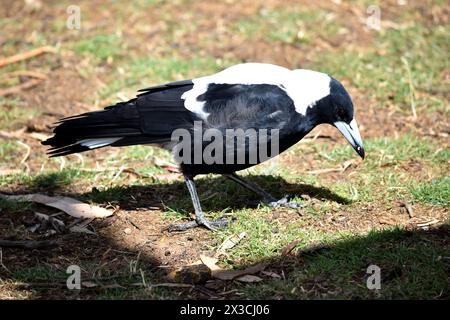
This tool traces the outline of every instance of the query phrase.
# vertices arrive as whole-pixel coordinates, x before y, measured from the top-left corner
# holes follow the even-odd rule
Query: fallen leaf
[[[48,222],[50,218],[50,216],[49,215],[37,212],[34,212],[35,216],[35,217],[38,221],[42,223],[43,222]]]
[[[219,247],[217,251],[214,256],[217,257],[221,255],[226,255],[226,250],[228,250],[232,248],[238,244],[241,240],[247,236],[247,232],[243,232],[238,235],[233,235],[227,238]]]
[[[75,225],[71,227],[68,229],[72,232],[79,233],[83,233],[92,235],[96,235],[96,233],[92,231],[85,227],[79,225]]]
[[[238,277],[235,280],[242,282],[249,283],[253,283],[262,281],[263,279],[257,276],[253,275],[246,275]]]
[[[38,232],[47,231],[45,236],[50,236],[57,233],[61,233],[65,231],[66,227],[63,221],[54,217],[38,212],[34,212],[35,216],[32,222],[36,222],[28,229],[32,232]],[[53,228],[55,230],[49,230],[49,228]]]
[[[274,272],[270,271],[261,271],[261,274],[274,278],[280,279],[281,277],[281,276]]]
[[[80,283],[83,285],[81,286],[88,288],[98,287],[97,286],[97,284],[93,282],[89,281],[84,281]]]
[[[242,270],[227,270],[223,269],[217,265],[218,259],[214,257],[204,256],[206,255],[201,255],[200,258],[203,263],[211,270],[212,277],[217,279],[224,280],[233,280],[238,277],[246,275],[253,274],[257,273],[265,269],[266,264],[260,263]]]
[[[66,229],[64,222],[59,219],[52,217],[50,217],[49,221],[51,224],[53,228],[56,232],[61,233]]]
[[[288,245],[283,248],[281,254],[282,256],[286,256],[290,254],[295,248],[299,243],[299,240],[295,240],[291,242]]]
[[[0,197],[3,197],[7,199],[19,201],[30,201],[42,204],[51,207],[56,208],[76,218],[102,218],[107,217],[113,214],[113,212],[104,208],[84,203],[72,198],[59,196],[52,197],[41,194],[29,194],[27,195],[10,196],[8,195],[0,195]]]

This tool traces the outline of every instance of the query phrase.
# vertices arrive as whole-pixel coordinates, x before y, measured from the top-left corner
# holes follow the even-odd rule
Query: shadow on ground
[[[98,236],[70,233],[53,236],[59,245],[55,248],[42,250],[24,250],[3,248],[0,272],[3,292],[17,298],[45,298],[118,299],[123,298],[146,299],[182,298],[205,299],[229,299],[254,298],[260,299],[339,298],[349,299],[390,298],[402,299],[421,298],[448,299],[450,290],[448,279],[450,275],[450,228],[446,225],[426,231],[398,229],[375,231],[363,236],[344,237],[338,241],[303,245],[304,239],[288,254],[274,253],[271,258],[253,262],[266,264],[267,274],[258,274],[264,281],[248,284],[231,281],[211,280],[207,283],[201,282],[187,288],[173,287],[156,287],[144,289],[142,284],[168,283],[167,275],[173,268],[172,264],[163,262],[157,246],[164,241],[167,249],[179,245],[178,250],[185,250],[185,256],[179,255],[187,263],[197,259],[200,253],[209,252],[215,235],[205,230],[198,229],[183,233],[165,233],[160,230],[169,220],[163,219],[152,225],[147,225],[143,236],[130,242],[123,233],[123,226],[143,209],[147,218],[152,219],[149,208],[154,206],[161,207],[161,201],[168,207],[183,212],[192,212],[192,205],[183,181],[142,186],[114,187],[101,191],[95,189],[87,193],[79,194],[72,192],[67,195],[104,205],[115,204],[126,214],[93,223]],[[198,180],[198,189],[205,211],[219,211],[227,208],[240,209],[257,205],[258,198],[227,179],[220,177]],[[345,204],[350,202],[327,189],[303,184],[290,184],[278,177],[252,176],[249,180],[260,185],[278,196],[288,193],[330,200]],[[34,211],[26,208],[25,212],[0,212],[3,222],[9,221],[11,230],[20,230],[9,234],[8,238],[13,239],[21,236],[19,231],[24,232],[23,220]],[[82,271],[83,289],[74,291],[66,288],[66,267],[74,264],[80,266]],[[370,290],[366,287],[367,269],[371,265],[377,265],[381,271],[381,290]],[[235,268],[245,268],[249,265],[234,265]]]
[[[68,189],[74,176],[67,171],[38,175],[29,184],[31,188],[14,190],[16,194],[42,191],[48,193],[57,194],[62,192],[68,195],[101,204],[114,203],[124,210],[133,210],[137,208],[160,207],[164,204],[174,209],[188,212],[192,211],[192,204],[184,182],[181,178],[175,181],[169,182],[158,181],[140,185],[123,186],[115,186],[100,190],[94,187],[91,192],[80,194]],[[208,177],[200,176],[195,180],[197,190],[205,210],[241,209],[245,207],[253,208],[261,203],[260,196],[240,186],[234,182],[222,176],[214,176]],[[332,201],[342,204],[351,204],[350,200],[340,196],[326,188],[300,183],[288,183],[282,177],[261,175],[244,176],[246,181],[259,186],[277,198],[281,198],[286,195],[290,197],[304,197]],[[215,195],[219,199],[214,199]]]

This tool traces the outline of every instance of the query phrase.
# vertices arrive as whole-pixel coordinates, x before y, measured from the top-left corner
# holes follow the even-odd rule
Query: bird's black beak
[[[365,153],[362,141],[358,127],[356,122],[354,119],[348,124],[345,122],[341,121],[337,121],[333,123],[334,125],[344,136],[361,158],[364,159],[365,155]]]

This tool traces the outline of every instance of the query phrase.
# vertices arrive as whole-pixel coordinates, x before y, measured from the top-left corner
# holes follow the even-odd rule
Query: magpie
[[[212,230],[227,225],[225,217],[215,221],[207,221],[202,210],[194,182],[194,176],[211,173],[220,174],[259,194],[267,205],[297,207],[296,203],[290,202],[285,198],[278,201],[266,191],[238,176],[236,172],[258,164],[284,151],[295,144],[319,124],[330,124],[338,129],[358,154],[364,159],[365,153],[355,117],[352,99],[341,83],[330,75],[312,70],[300,69],[291,70],[277,65],[260,63],[241,63],[211,75],[193,79],[172,82],[140,90],[136,97],[126,102],[121,102],[98,111],[89,112],[61,119],[53,129],[54,135],[42,144],[51,146],[48,152],[51,157],[63,156],[109,146],[118,147],[142,144],[159,146],[170,151],[178,161],[191,197],[195,213],[195,220],[186,223],[169,225],[168,230],[181,231],[198,226],[202,226]],[[235,133],[231,140],[228,135],[229,131]],[[195,139],[196,135],[201,137],[200,142]],[[188,139],[194,135],[194,141]],[[211,149],[212,142],[216,147]]]

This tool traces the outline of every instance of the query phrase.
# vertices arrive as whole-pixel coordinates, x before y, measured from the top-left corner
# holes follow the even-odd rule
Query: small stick
[[[12,132],[0,131],[0,136],[1,138],[10,139],[17,139],[23,136],[24,132],[26,131],[26,127],[24,127],[20,129]]]
[[[413,116],[413,119],[416,120],[417,118],[415,103],[415,93],[412,79],[412,75],[410,67],[408,62],[405,57],[400,58],[405,65],[407,70],[409,84],[410,94],[410,98],[411,108]]]
[[[0,91],[0,98],[1,96],[5,96],[12,95],[18,93],[23,90],[29,89],[35,86],[44,81],[43,79],[33,79],[19,85],[8,88],[1,90]]]
[[[18,140],[17,143],[26,148],[26,150],[27,150],[25,155],[22,159],[20,163],[20,164],[24,164],[28,159],[31,153],[31,147],[28,145]]]
[[[132,218],[126,217],[126,220],[129,222],[131,222],[129,223],[137,229],[140,230],[142,229],[134,222],[132,222],[134,221],[130,219]]]
[[[404,203],[403,202],[402,207],[404,207],[408,214],[410,218],[412,218],[416,215],[414,215],[414,211],[412,207],[409,203]]]
[[[440,220],[435,219],[427,222],[419,223],[415,224],[419,227],[426,227],[431,225],[436,224],[440,222]]]
[[[35,56],[40,55],[44,53],[55,53],[56,49],[52,47],[48,46],[44,46],[44,47],[37,48],[27,52],[21,53],[8,57],[1,59],[0,60],[0,68],[6,65],[18,62],[24,60],[29,59]]]
[[[57,242],[49,240],[37,241],[33,241],[21,240],[17,241],[5,240],[0,240],[0,247],[10,247],[28,249],[42,249],[49,248],[57,246]]]
[[[4,76],[9,77],[22,77],[20,76],[36,78],[38,79],[45,80],[47,79],[47,76],[41,72],[24,70],[18,70],[20,71],[15,71],[4,74]]]
[[[112,182],[114,182],[121,174],[126,168],[126,167],[122,165],[119,169],[117,173],[114,176],[111,181]]]

